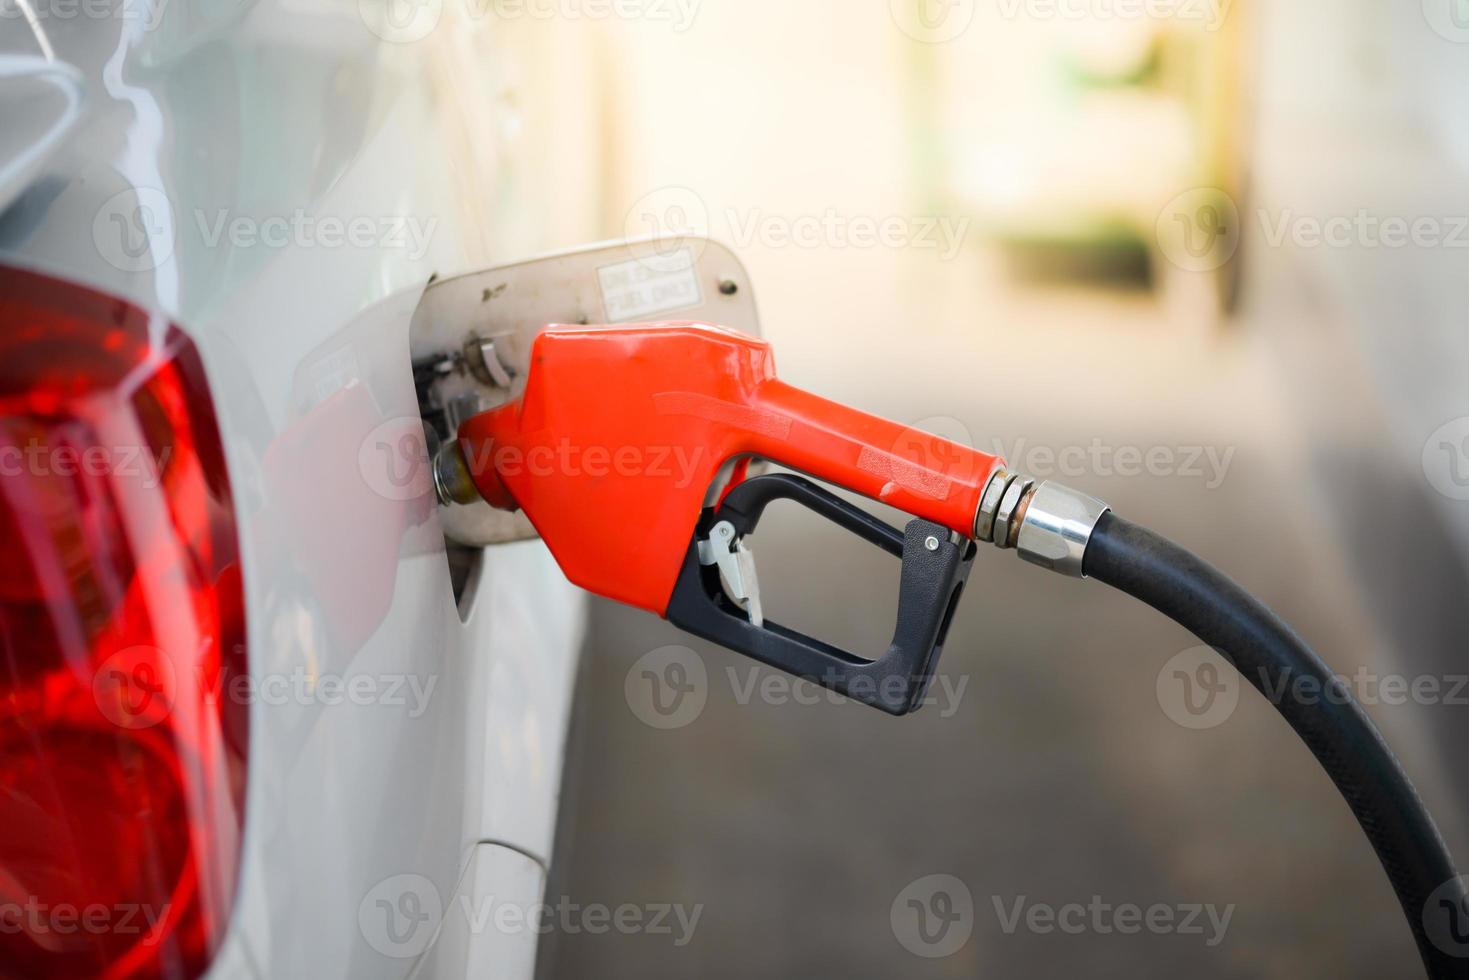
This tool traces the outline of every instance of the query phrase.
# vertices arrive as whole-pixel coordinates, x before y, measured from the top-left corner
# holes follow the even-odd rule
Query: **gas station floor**
[[[605,934],[554,932],[543,940],[541,975],[566,978],[1043,976],[1382,977],[1412,974],[1417,958],[1383,874],[1342,800],[1272,707],[1247,688],[1231,713],[1204,729],[1179,724],[1170,661],[1196,641],[1148,609],[1095,583],[1067,581],[983,547],[970,577],[926,708],[904,719],[823,697],[653,618],[603,601],[593,605],[549,901],[699,910],[693,932],[610,928]],[[1269,343],[1240,330],[1183,329],[1146,294],[1013,293],[977,308],[939,288],[920,322],[950,327],[890,329],[881,296],[846,295],[841,344],[800,316],[766,324],[786,381],[1008,456],[1017,467],[1079,487],[1210,558],[1290,620],[1338,672],[1412,673],[1363,609],[1339,542],[1319,516]],[[861,652],[879,652],[892,632],[897,564],[806,513],[774,510],[752,542],[768,617]],[[652,728],[633,710],[627,680],[641,657],[680,644],[704,667],[704,708],[681,728]],[[909,952],[894,930],[909,884],[940,873],[964,882],[954,921],[973,932],[959,950],[932,959]],[[1444,760],[1423,731],[1421,706],[1369,707],[1463,854],[1464,829],[1442,792]],[[1129,929],[1107,909],[1167,906],[1172,922]]]

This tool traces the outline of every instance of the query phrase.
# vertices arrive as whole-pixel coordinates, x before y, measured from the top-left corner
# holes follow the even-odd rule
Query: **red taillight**
[[[248,705],[232,695],[231,679],[245,675],[244,614],[234,513],[214,411],[198,354],[179,330],[125,302],[33,273],[0,268],[0,977],[197,977],[205,971],[227,928],[238,868],[244,801]]]

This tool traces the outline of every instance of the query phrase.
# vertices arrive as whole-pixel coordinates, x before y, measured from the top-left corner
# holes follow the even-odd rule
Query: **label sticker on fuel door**
[[[604,304],[609,322],[625,322],[699,305],[702,301],[697,274],[697,264],[692,250],[686,247],[665,255],[650,255],[599,268],[598,275]]]

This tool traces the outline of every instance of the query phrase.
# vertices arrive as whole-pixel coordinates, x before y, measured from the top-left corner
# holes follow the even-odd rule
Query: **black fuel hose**
[[[1171,541],[1108,512],[1098,521],[1085,548],[1083,573],[1139,599],[1180,624],[1217,651],[1271,701],[1324,768],[1345,799],[1376,852],[1406,916],[1430,978],[1469,978],[1469,938],[1463,935],[1464,894],[1451,857],[1429,813],[1388,745],[1344,684],[1285,622],[1218,570]],[[1306,699],[1283,692],[1301,691],[1300,678],[1311,678],[1323,695]],[[1440,929],[1437,916],[1446,916]]]

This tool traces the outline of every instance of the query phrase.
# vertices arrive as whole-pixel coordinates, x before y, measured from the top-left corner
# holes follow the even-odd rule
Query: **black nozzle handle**
[[[687,553],[665,617],[681,629],[838,692],[854,700],[897,716],[920,708],[976,550],[969,540],[954,541],[946,527],[917,518],[900,531],[805,478],[787,474],[775,474],[749,479],[733,489],[716,509],[706,511]],[[863,658],[822,641],[768,621],[759,627],[750,622],[748,615],[725,595],[717,568],[700,563],[698,542],[715,524],[728,521],[741,537],[754,532],[768,504],[780,498],[795,501],[902,560],[897,622],[890,645],[875,661]]]

